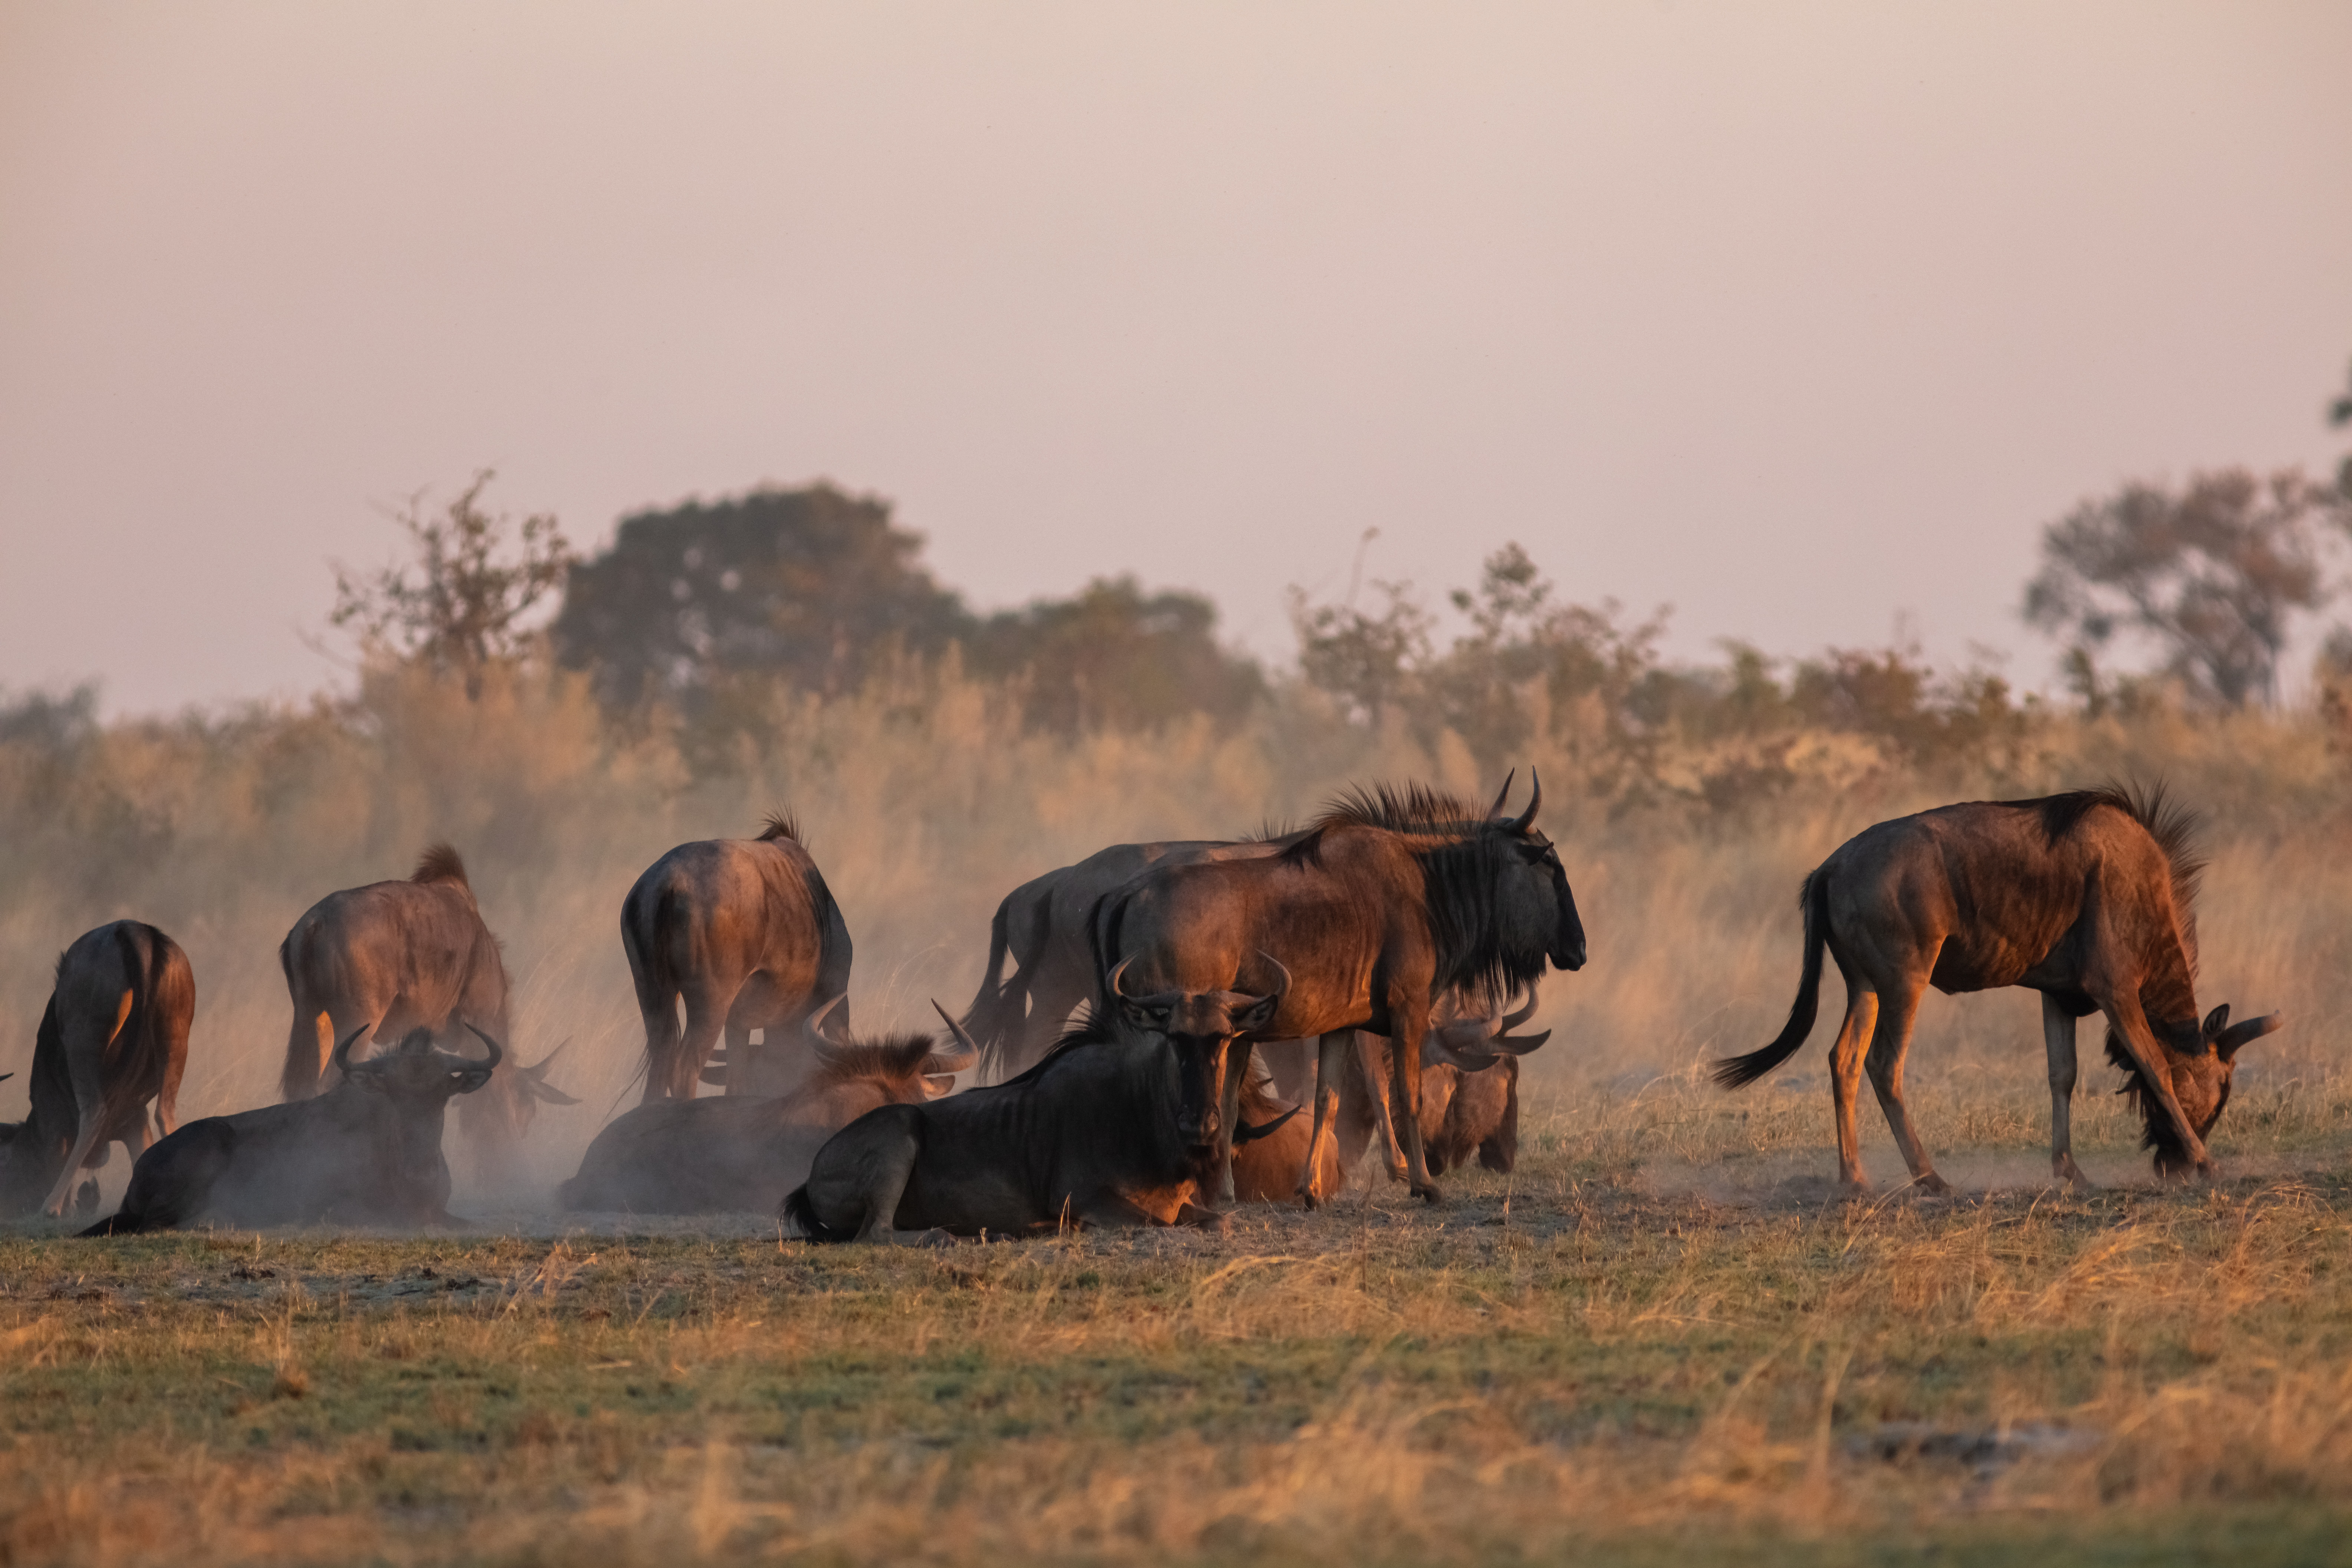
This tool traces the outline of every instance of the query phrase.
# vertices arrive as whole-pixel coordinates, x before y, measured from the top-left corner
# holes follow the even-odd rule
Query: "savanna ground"
[[[606,723],[575,688],[520,683],[468,698],[387,676],[351,710],[108,730],[71,756],[0,742],[0,1016],[18,1021],[0,1068],[23,1068],[56,951],[102,919],[152,919],[188,947],[200,989],[184,1117],[268,1100],[288,1023],[274,945],[320,892],[403,872],[429,838],[456,841],[517,979],[515,1047],[527,1061],[569,1039],[557,1079],[586,1102],[541,1115],[520,1183],[490,1191],[451,1136],[467,1233],[424,1237],[234,1232],[85,1243],[29,1222],[0,1230],[0,1563],[661,1560],[1234,1562],[1946,1560],[2315,1562],[2352,1556],[2352,1081],[2341,1070],[2352,963],[2351,797],[2340,743],[2310,720],[2043,721],[1940,773],[1903,763],[1866,735],[1782,736],[1752,756],[1653,758],[1664,804],[1607,797],[1571,724],[1530,749],[1592,941],[1589,969],[1547,982],[1517,1173],[1455,1176],[1436,1209],[1381,1184],[1317,1215],[1253,1207],[1225,1234],[1095,1235],[930,1249],[810,1248],[754,1217],[709,1226],[556,1215],[547,1194],[632,1085],[641,1041],[615,934],[618,900],[638,868],[679,839],[750,831],[772,805],[795,808],[857,939],[856,1020],[870,1029],[971,996],[994,900],[1024,878],[1120,838],[1240,832],[1302,813],[1346,779],[1422,777],[1483,799],[1495,786],[1458,744],[1425,751],[1293,707],[1232,729],[1058,741],[1024,734],[987,692],[954,681],[824,703],[785,698],[715,757],[709,737]],[[1874,1108],[1863,1110],[1875,1200],[1837,1198],[1821,1036],[1779,1076],[1737,1096],[1705,1086],[1701,1063],[1769,1037],[1796,981],[1798,879],[1852,831],[1921,805],[2162,773],[2212,816],[2200,1000],[2287,1015],[2287,1028],[2250,1049],[2213,1143],[2225,1173],[2214,1185],[2158,1186],[2087,1026],[2076,1145],[2099,1193],[2048,1188],[2038,1011],[2023,993],[1929,1001],[1913,1057],[1912,1103],[1957,1200],[1907,1195]]]

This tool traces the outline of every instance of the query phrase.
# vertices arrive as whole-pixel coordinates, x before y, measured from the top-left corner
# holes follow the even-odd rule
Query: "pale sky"
[[[1358,534],[1377,526],[1369,574],[1414,579],[1433,599],[1515,538],[1577,599],[1674,604],[1679,655],[1738,636],[1780,655],[1886,643],[1902,615],[1939,661],[1992,644],[2038,684],[2050,659],[2014,613],[2042,524],[2122,480],[2227,464],[2329,463],[2350,444],[2322,423],[2352,353],[2352,5],[1108,5],[74,4],[0,0],[0,686],[102,677],[112,712],[310,690],[341,672],[304,645],[331,601],[331,563],[387,560],[390,505],[495,467],[494,505],[553,512],[591,545],[626,510],[822,477],[894,499],[941,580],[992,608],[1118,572],[1210,593],[1251,648],[1286,657],[1285,584],[1339,594]]]

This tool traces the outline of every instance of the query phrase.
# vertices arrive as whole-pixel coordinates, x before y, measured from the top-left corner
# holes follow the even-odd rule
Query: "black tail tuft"
[[[1801,984],[1788,1020],[1780,1035],[1763,1048],[1748,1054],[1717,1060],[1712,1065],[1712,1076],[1718,1086],[1728,1089],[1746,1087],[1782,1064],[1802,1046],[1816,1019],[1828,921],[1826,877],[1822,868],[1815,868],[1801,889],[1800,904],[1803,912],[1804,949]]]
[[[837,1231],[826,1226],[815,1213],[808,1194],[808,1187],[803,1184],[786,1197],[781,1210],[782,1218],[796,1230],[801,1239],[822,1244],[842,1243],[852,1239],[852,1233]]]

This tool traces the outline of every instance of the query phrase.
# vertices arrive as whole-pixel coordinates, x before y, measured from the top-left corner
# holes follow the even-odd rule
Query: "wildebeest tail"
[[[1739,1088],[1754,1082],[1789,1059],[1802,1046],[1816,1020],[1828,923],[1826,868],[1810,873],[1800,893],[1805,939],[1801,984],[1787,1023],[1776,1039],[1756,1052],[1717,1060],[1711,1066],[1716,1083],[1724,1088]]]
[[[854,1232],[836,1230],[829,1226],[816,1215],[804,1183],[788,1194],[782,1206],[781,1215],[800,1238],[817,1243],[841,1243],[853,1239]]]
[[[184,1037],[174,1040],[174,1020],[192,1017],[194,1005],[194,974],[184,952],[162,931],[147,926],[144,943],[135,939],[128,922],[117,924],[116,938],[134,994],[131,1026],[140,1031],[133,1044],[140,1071],[121,1075],[121,1080],[131,1089],[150,1080],[157,1083],[155,1110],[160,1133],[168,1134],[174,1126],[176,1095],[180,1076],[174,1056],[184,1049]]]

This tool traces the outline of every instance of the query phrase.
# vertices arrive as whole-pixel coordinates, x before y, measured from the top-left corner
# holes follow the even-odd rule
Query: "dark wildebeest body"
[[[184,952],[163,931],[141,922],[121,920],[95,929],[77,939],[58,960],[55,985],[38,1028],[30,1079],[31,1111],[25,1123],[0,1127],[0,1214],[63,1213],[79,1172],[104,1164],[110,1143],[121,1142],[134,1161],[152,1142],[146,1104],[155,1102],[156,1137],[171,1134],[195,1001],[192,970]]]
[[[362,1062],[348,1059],[356,1030],[331,1053],[337,1082],[321,1096],[187,1123],[147,1151],[137,1163],[119,1213],[84,1234],[97,1236],[183,1227],[205,1221],[243,1227],[310,1223],[446,1226],[458,1224],[446,1209],[452,1184],[441,1144],[447,1100],[487,1085],[503,1053],[495,1039],[477,1029],[490,1054],[485,1058],[462,1058],[434,1048],[431,1032],[419,1027],[393,1049]]]
[[[1027,1070],[1062,1034],[1076,1009],[1098,999],[1099,984],[1088,933],[1088,921],[1097,903],[1155,865],[1253,858],[1279,852],[1287,839],[1237,841],[1173,841],[1109,846],[1081,861],[1038,876],[1005,896],[992,919],[987,970],[964,1022],[982,1047],[984,1077],[999,1080]],[[1015,965],[1010,978],[1000,978],[1008,954]]]
[[[806,1183],[787,1199],[783,1215],[806,1239],[887,1241],[896,1230],[1018,1235],[1069,1226],[1220,1225],[1222,1221],[1192,1202],[1199,1178],[1213,1156],[1219,1064],[1164,1036],[1089,1026],[1019,1078],[924,1104],[886,1107],[857,1120],[821,1148]]]
[[[763,1100],[733,1095],[651,1101],[635,1108],[601,1131],[586,1152],[578,1174],[561,1187],[561,1200],[566,1209],[689,1214],[740,1211],[773,1214],[790,1191],[806,1179],[816,1151],[838,1130],[883,1105],[919,1103],[948,1092],[956,1074],[972,1068],[977,1054],[960,1046],[942,1050],[929,1036],[898,1036],[868,1042],[826,1038],[812,1021],[818,1068],[788,1096]]]
[[[1903,1101],[1903,1066],[1920,1000],[1929,984],[1948,994],[2015,985],[2041,992],[2053,1109],[2053,1174],[2085,1184],[2070,1152],[2069,1110],[2076,1076],[2075,1020],[2095,1010],[2106,1015],[2108,1057],[2126,1071],[2159,1172],[2211,1170],[2204,1140],[2227,1101],[2235,1051],[2278,1026],[2276,1016],[2228,1026],[2226,1005],[2200,1024],[2193,987],[2195,966],[2193,817],[2165,804],[2161,789],[2143,797],[2107,788],[2017,802],[1968,802],[1880,824],[1847,841],[1805,879],[1801,896],[1806,945],[1800,992],[1784,1031],[1762,1050],[1716,1063],[1717,1081],[1733,1088],[1754,1081],[1799,1049],[1814,1023],[1823,949],[1834,958],[1848,987],[1848,1005],[1830,1063],[1843,1182],[1863,1187],[1854,1104],[1865,1068],[1916,1184],[1937,1193],[1949,1190],[1932,1167]]]
[[[647,1068],[643,1100],[693,1098],[722,1036],[725,1042],[724,1086],[729,1094],[771,1099],[793,1089],[814,1062],[810,1051],[792,1046],[819,1003],[846,995],[853,957],[851,938],[837,906],[789,819],[777,816],[756,840],[713,840],[682,844],[663,856],[638,879],[624,901],[622,935],[646,1035]],[[681,997],[687,1016],[682,1031],[677,1015]],[[756,1047],[749,1038],[755,1029],[763,1035]],[[839,1026],[849,1027],[845,1003]]]
[[[327,1062],[336,1041],[355,1033],[372,1044],[425,1028],[443,1042],[459,1039],[466,1026],[508,1040],[509,984],[498,942],[482,919],[461,859],[450,846],[429,847],[409,880],[381,882],[330,894],[303,914],[281,943],[280,959],[294,1007],[280,1092],[289,1101],[311,1097],[332,1086]],[[460,1112],[461,1128],[490,1180],[504,1180],[539,1102],[577,1103],[544,1081],[551,1055],[531,1068],[507,1062]]]
[[[1236,1097],[1254,1039],[1320,1037],[1312,1148],[1319,1150],[1333,1116],[1350,1045],[1345,1031],[1370,1028],[1391,1039],[1391,1088],[1412,1190],[1433,1202],[1440,1195],[1426,1169],[1418,1115],[1420,1075],[1433,999],[1448,989],[1487,1000],[1538,979],[1548,959],[1570,971],[1584,963],[1586,939],[1558,855],[1531,824],[1540,803],[1539,784],[1524,816],[1510,820],[1420,788],[1361,792],[1337,802],[1311,828],[1273,857],[1153,868],[1098,905],[1093,922],[1096,959],[1105,976],[1102,1006],[1123,1008],[1137,1027],[1178,1028],[1171,1010],[1249,983],[1279,993],[1279,1005],[1264,1023],[1236,1024],[1219,1090]],[[1219,1151],[1218,1197],[1231,1197],[1229,1138]],[[1302,1172],[1300,1194],[1314,1204],[1312,1163]],[[1221,1134],[1238,1120],[1229,1099]]]

